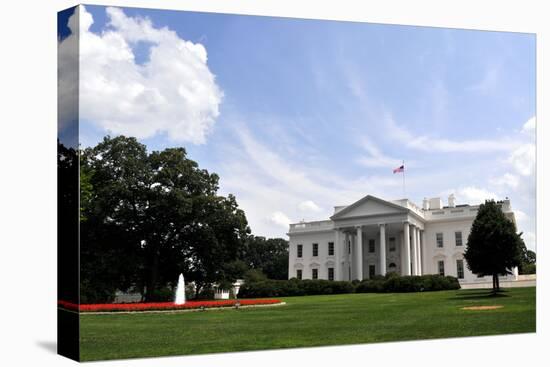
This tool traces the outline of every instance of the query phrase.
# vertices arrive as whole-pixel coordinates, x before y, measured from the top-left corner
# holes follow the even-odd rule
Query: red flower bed
[[[117,312],[140,311],[168,310],[194,309],[224,307],[234,307],[238,302],[240,306],[259,305],[265,305],[281,303],[279,299],[247,299],[245,300],[224,300],[202,301],[188,301],[184,304],[178,305],[172,302],[148,303],[128,303],[96,304],[80,304],[80,305],[62,300],[58,301],[58,306],[70,310],[82,312]]]

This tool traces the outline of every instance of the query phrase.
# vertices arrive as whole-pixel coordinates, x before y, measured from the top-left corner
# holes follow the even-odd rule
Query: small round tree
[[[492,275],[493,281],[493,293],[499,292],[499,275],[510,274],[513,267],[520,265],[522,258],[522,248],[524,244],[520,234],[517,233],[516,227],[514,222],[506,217],[499,204],[492,200],[487,200],[485,203],[480,205],[477,215],[472,225],[471,231],[468,237],[467,246],[464,256],[467,262],[468,268],[475,274],[482,276]]]

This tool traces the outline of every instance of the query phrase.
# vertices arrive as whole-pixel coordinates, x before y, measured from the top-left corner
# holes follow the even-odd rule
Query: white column
[[[417,275],[421,275],[421,260],[420,241],[420,228],[417,227],[416,234],[417,232]]]
[[[411,263],[410,242],[410,232],[409,223],[405,221],[404,226],[404,252],[405,262],[404,275],[410,276],[411,274]]]
[[[379,227],[380,231],[380,272],[381,276],[386,274],[386,241],[385,224],[381,224]]]
[[[342,266],[341,262],[342,248],[342,244],[341,239],[340,232],[337,228],[335,231],[335,242],[334,240],[335,247],[334,251],[335,255],[335,268],[334,273],[335,271],[334,278],[336,280],[342,280]]]
[[[419,229],[418,232],[418,271],[419,275],[422,275],[423,274],[422,269],[423,254],[422,247],[422,233],[423,231]]]
[[[414,275],[418,275],[418,271],[417,266],[418,262],[417,261],[417,228],[416,226],[412,226],[412,268],[413,266],[412,274]]]
[[[345,269],[343,271],[343,280],[348,280],[349,268],[351,265],[352,256],[353,256],[352,236],[349,232],[344,232],[344,247],[346,263]],[[348,252],[348,246],[350,246],[352,252]]]
[[[362,227],[358,225],[357,229],[356,242],[356,279],[361,280],[363,280],[363,264],[362,243],[363,245]]]

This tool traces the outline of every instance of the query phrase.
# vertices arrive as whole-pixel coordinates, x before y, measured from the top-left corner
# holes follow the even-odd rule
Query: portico
[[[421,232],[425,229],[422,220],[402,206],[373,197],[368,196],[354,204],[336,211],[330,219],[334,224],[335,247],[338,251],[335,274],[339,274],[337,280],[361,280],[369,278],[375,275],[385,275],[390,271],[405,275],[421,275],[421,257],[422,239]]]
[[[370,278],[374,275],[385,275],[389,272],[396,272],[402,275],[421,275],[422,251],[422,233],[423,229],[411,223],[406,222],[396,222],[359,225],[351,227],[334,228],[335,248],[339,250],[337,256],[335,274],[335,280],[361,280]]]

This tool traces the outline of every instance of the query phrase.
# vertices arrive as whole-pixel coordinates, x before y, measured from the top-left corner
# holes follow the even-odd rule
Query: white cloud
[[[386,130],[392,138],[410,148],[422,151],[432,152],[455,153],[459,152],[470,153],[485,153],[503,151],[509,151],[518,145],[518,142],[510,139],[492,140],[481,139],[463,140],[452,140],[435,136],[415,135],[403,127],[398,125],[391,116],[386,118]]]
[[[505,188],[513,189],[517,189],[520,183],[519,177],[517,175],[509,173],[505,173],[505,174],[499,177],[495,178],[490,181],[492,185],[493,185]]]
[[[368,154],[367,156],[363,156],[358,159],[357,162],[366,167],[383,167],[394,168],[401,164],[401,160],[387,156],[380,150],[372,140],[365,136],[361,140],[361,146]]]
[[[319,212],[323,210],[314,202],[310,200],[300,202],[298,206],[299,210],[306,212]]]
[[[291,221],[284,213],[280,211],[275,211],[277,212],[272,213],[270,220],[275,224],[277,225],[288,229],[291,222]]]
[[[476,205],[484,203],[486,199],[487,200],[493,199],[496,200],[499,198],[498,195],[486,189],[473,186],[469,186],[463,187],[455,191],[456,198],[457,203],[466,203],[472,205]]]
[[[534,136],[536,129],[536,117],[533,116],[533,117],[528,120],[523,126],[521,132],[528,135],[533,136]]]
[[[165,27],[156,29],[149,19],[128,17],[118,8],[107,8],[108,26],[99,35],[88,31],[93,22],[92,15],[80,5],[80,118],[88,120],[107,132],[114,134],[122,134],[143,138],[164,134],[171,140],[181,142],[204,143],[219,114],[219,108],[223,95],[207,65],[207,52],[203,45],[182,39],[173,31]],[[148,58],[142,63],[138,63],[132,47],[143,43],[150,46]],[[62,41],[60,47],[66,42],[74,42],[74,34]]]
[[[515,209],[514,212],[515,217],[517,222],[524,222],[529,219],[526,213],[518,209]]]
[[[475,91],[480,93],[485,94],[490,92],[496,88],[499,78],[500,72],[498,68],[489,68],[478,82],[465,89]]]
[[[526,143],[515,149],[508,158],[508,162],[510,163],[517,173],[523,176],[529,176],[533,174],[535,170],[536,166],[536,149],[535,144],[530,143]]]
[[[536,251],[536,235],[534,232],[526,231],[528,232],[523,232],[523,233],[522,237],[525,243],[527,248],[533,251]]]

